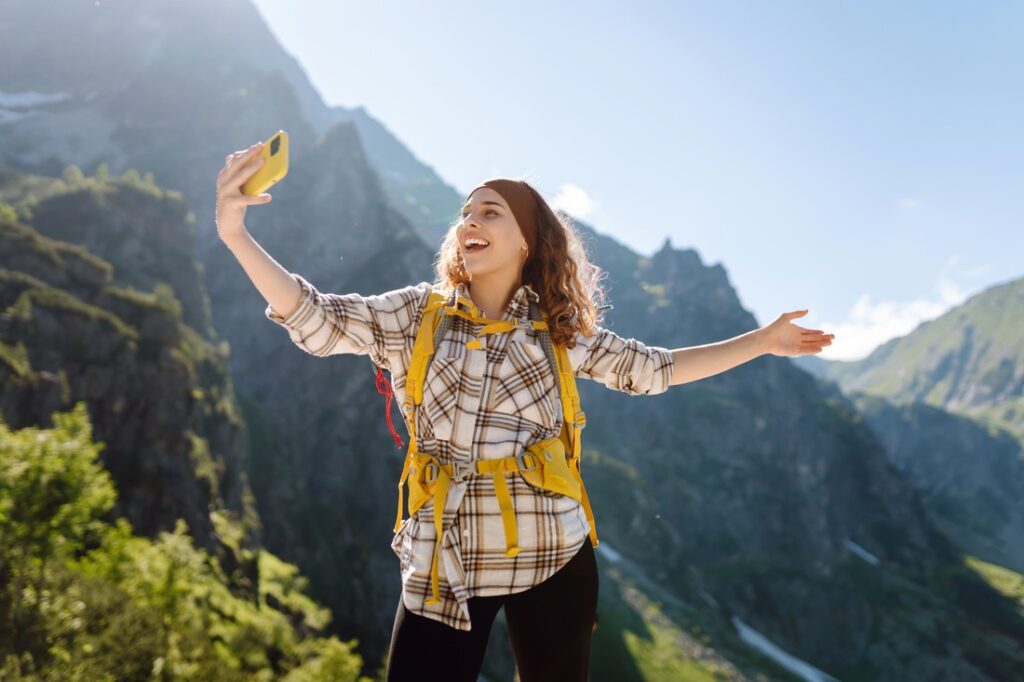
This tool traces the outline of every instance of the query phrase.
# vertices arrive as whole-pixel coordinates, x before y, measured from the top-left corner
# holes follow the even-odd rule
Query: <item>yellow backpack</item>
[[[398,506],[394,531],[398,532],[402,524],[403,486],[408,482],[409,492],[408,510],[410,517],[430,499],[434,500],[434,522],[436,538],[431,567],[432,596],[426,603],[439,604],[438,559],[442,536],[442,516],[450,482],[474,475],[490,475],[493,481],[506,536],[506,556],[513,557],[519,553],[516,519],[505,476],[517,473],[534,486],[571,497],[581,502],[590,526],[590,539],[595,548],[598,544],[595,521],[580,472],[581,431],[587,421],[581,408],[573,371],[565,347],[551,342],[548,332],[547,313],[530,302],[532,327],[541,331],[541,339],[558,381],[563,411],[563,422],[559,436],[532,443],[523,453],[499,459],[443,464],[432,455],[417,451],[415,432],[415,409],[422,403],[424,378],[435,349],[453,316],[463,317],[483,326],[478,335],[513,331],[518,326],[518,320],[493,320],[484,317],[471,301],[452,291],[452,299],[432,290],[425,305],[406,377],[405,415],[410,441],[398,486]],[[393,393],[381,389],[386,383],[379,367],[377,373],[377,389],[388,398],[388,407]],[[482,348],[478,337],[465,344],[470,349]],[[392,432],[401,447],[401,441],[392,428]]]

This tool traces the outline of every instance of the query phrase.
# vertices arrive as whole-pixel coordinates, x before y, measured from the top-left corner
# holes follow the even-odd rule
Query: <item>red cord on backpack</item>
[[[405,445],[393,426],[391,415],[391,406],[394,395],[392,386],[386,377],[385,377],[381,368],[377,366],[376,379],[376,385],[378,392],[386,397],[386,411],[387,423],[390,431],[396,442],[399,449]]]

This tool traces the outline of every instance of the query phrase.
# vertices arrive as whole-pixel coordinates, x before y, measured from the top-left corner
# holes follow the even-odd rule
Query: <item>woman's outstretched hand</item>
[[[767,353],[778,356],[794,356],[821,352],[822,348],[830,345],[835,334],[826,334],[821,330],[804,328],[792,323],[791,320],[807,315],[807,309],[781,313],[778,318],[768,326],[762,328],[764,346]]]
[[[217,186],[215,218],[218,234],[224,240],[237,236],[245,230],[244,223],[246,208],[250,205],[260,205],[268,203],[271,199],[271,194],[265,193],[255,196],[244,195],[241,191],[241,185],[253,175],[263,163],[260,154],[262,143],[256,143],[247,150],[236,151],[225,158],[225,164],[217,176]]]

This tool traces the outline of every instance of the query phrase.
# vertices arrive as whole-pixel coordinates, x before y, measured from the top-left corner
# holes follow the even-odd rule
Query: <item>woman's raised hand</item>
[[[769,326],[761,328],[765,350],[772,355],[787,357],[808,354],[820,353],[824,347],[832,345],[835,334],[826,334],[823,330],[803,328],[790,321],[808,314],[806,309],[781,313]]]
[[[264,145],[260,142],[253,145],[248,149],[237,151],[225,157],[225,164],[217,176],[216,213],[215,218],[218,234],[222,240],[229,239],[245,232],[244,219],[248,205],[265,204],[271,200],[271,195],[267,193],[252,196],[241,193],[241,187],[261,166],[263,162],[260,151]]]

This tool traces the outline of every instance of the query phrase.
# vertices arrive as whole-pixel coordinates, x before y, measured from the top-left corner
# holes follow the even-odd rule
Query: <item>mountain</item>
[[[183,338],[217,353],[196,366],[196,381],[157,396],[139,396],[153,382],[132,376],[131,388],[112,379],[137,363],[127,339],[90,364],[63,346],[88,332],[3,337],[10,366],[81,367],[97,414],[122,400],[165,425],[153,403],[168,402],[174,433],[188,431],[191,400],[220,400],[222,422],[237,400],[239,440],[210,442],[208,463],[225,491],[249,484],[263,547],[302,568],[314,596],[331,610],[333,633],[357,640],[370,671],[385,653],[399,587],[397,564],[388,544],[402,454],[389,437],[369,362],[361,357],[312,358],[294,347],[280,328],[262,318],[266,304],[214,232],[214,181],[226,154],[283,127],[292,139],[290,171],[269,205],[251,208],[246,225],[269,254],[325,291],[374,293],[429,278],[440,231],[461,198],[365,112],[326,108],[247,1],[129,3],[114,15],[96,4],[14,2],[0,27],[0,61],[24,66],[0,73],[4,122],[0,128],[0,162],[9,165],[4,186],[17,223],[87,253],[162,301],[191,329],[161,336],[171,349]],[[602,602],[595,640],[595,679],[669,679],[715,672],[729,679],[795,679],[811,668],[842,680],[1004,680],[1024,666],[1024,625],[1016,603],[993,587],[991,574],[976,572],[931,514],[913,480],[892,463],[890,448],[835,383],[818,379],[786,358],[764,357],[722,374],[641,400],[580,381],[589,426],[584,431],[584,470],[601,534]],[[742,306],[722,264],[705,265],[696,251],[665,245],[651,257],[640,256],[581,221],[579,228],[596,262],[605,269],[612,308],[605,324],[621,334],[671,348],[708,343],[751,330],[758,322]],[[201,528],[210,502],[181,483],[168,487],[159,467],[116,483],[137,516],[162,519],[177,508]],[[43,256],[24,263],[12,245],[9,308],[23,289],[57,276]],[[23,424],[45,423],[46,409],[22,407],[34,399],[10,373],[0,386]],[[110,438],[157,445],[170,436],[136,429],[133,421],[96,419]],[[486,664],[490,678],[507,679],[511,660],[499,626]],[[98,283],[68,281],[67,295],[111,307]],[[176,482],[195,475],[180,462]]]
[[[898,663],[883,656],[868,665],[865,653],[880,645],[893,651],[909,647],[917,636],[904,629],[905,587],[913,584],[933,596],[916,603],[917,618],[943,630],[946,617],[928,604],[937,594],[960,601],[944,587],[952,575],[972,585],[975,579],[960,567],[959,552],[933,525],[910,482],[891,464],[885,445],[864,422],[855,405],[831,384],[818,382],[786,359],[767,357],[654,398],[626,400],[590,384],[580,390],[589,417],[585,443],[616,475],[585,463],[595,500],[630,500],[608,511],[596,502],[597,520],[615,552],[645,569],[648,576],[688,603],[691,616],[709,595],[721,620],[739,617],[785,650],[843,679],[871,673],[884,678]],[[645,341],[670,347],[696,345],[736,335],[757,326],[752,316],[742,309],[721,267],[705,267],[693,250],[676,251],[667,243],[651,259],[639,258],[629,271],[649,295],[645,306],[634,302],[622,307],[612,286],[611,327],[619,328],[617,313],[634,318],[621,326]],[[942,663],[916,659],[914,671],[936,667],[935,680],[958,668],[963,679],[975,677],[968,664],[945,658]],[[705,631],[713,627],[704,619],[695,619]],[[969,620],[986,617],[980,612],[964,616]]]
[[[248,449],[223,346],[213,344],[185,321],[192,318],[208,326],[208,300],[199,280],[186,206],[178,193],[166,192],[131,175],[117,180],[86,178],[70,171],[65,179],[30,176],[2,166],[0,176],[0,294],[5,312],[0,330],[5,355],[3,417],[11,426],[48,425],[51,412],[86,400],[98,436],[106,445],[101,459],[121,492],[116,514],[126,516],[137,530],[148,535],[174,529],[177,518],[184,518],[198,545],[213,551],[218,546],[209,511],[223,508],[250,520],[255,511],[247,478]],[[133,265],[123,271],[90,249],[90,245]],[[187,314],[179,291],[189,294],[193,307]],[[252,526],[248,542],[259,541]],[[43,228],[68,240],[44,235]]]
[[[331,614],[306,596],[306,577],[260,546],[259,521],[247,479],[248,447],[222,345],[212,345],[186,323],[172,284],[189,292],[189,268],[168,271],[143,233],[185,232],[181,197],[128,174],[120,178],[86,178],[72,170],[62,179],[23,175],[6,166],[0,167],[0,194],[15,203],[0,202],[0,530],[0,679],[186,679],[249,680],[256,678],[355,680],[363,663],[350,643],[324,634]],[[171,279],[139,288],[124,283],[146,271],[125,273],[79,244],[48,238],[35,229],[34,211],[84,239],[103,231],[93,220],[98,214],[110,217],[110,226],[143,226],[117,230],[114,251],[123,256],[129,240],[148,258],[152,272],[171,273]],[[144,219],[164,214],[164,222],[149,228]],[[174,263],[182,254],[168,251],[167,259]]]
[[[104,160],[115,175],[129,168],[148,168],[160,185],[181,190],[191,197],[207,193],[225,155],[284,128],[292,140],[292,172],[303,163],[301,148],[337,125],[346,123],[357,130],[391,205],[435,244],[457,211],[458,193],[362,107],[327,106],[296,60],[280,47],[269,27],[249,0],[153,0],[143,3],[85,3],[74,0],[59,0],[42,7],[32,0],[7,1],[0,27],[0,63],[17,66],[0,74],[0,119],[6,133],[0,140],[0,157],[41,174],[59,175],[68,163],[90,170]],[[211,202],[194,205],[197,215],[210,215]],[[198,64],[217,66],[197,69]]]
[[[924,323],[907,336],[890,340],[860,362],[828,363],[823,370],[824,375],[839,382],[845,390],[871,393],[896,403],[919,402],[1007,430],[1024,439],[1024,284],[1022,278],[988,288],[936,319]]]
[[[888,341],[860,362],[822,362],[816,371],[851,395],[865,419],[886,445],[892,463],[915,484],[931,514],[961,546],[982,559],[1024,573],[1024,475],[1024,278],[988,288],[936,319],[923,324],[908,335]]]

